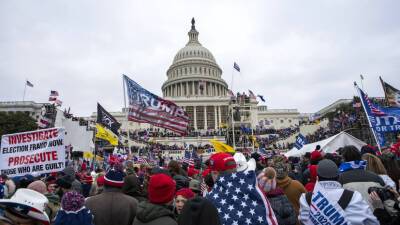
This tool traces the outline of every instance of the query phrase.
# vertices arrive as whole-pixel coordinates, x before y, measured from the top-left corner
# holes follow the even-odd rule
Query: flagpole
[[[233,107],[232,105],[231,112],[232,127],[232,136],[233,140],[232,138],[233,143],[232,141],[233,145],[233,147],[236,151],[235,140],[235,134],[234,130],[235,128],[233,116]]]
[[[372,130],[373,135],[378,147],[378,148],[381,153],[381,147],[376,135],[376,134],[373,128],[372,129],[372,124],[368,115],[366,108],[364,104],[360,90],[356,83],[354,83],[355,88],[356,87],[359,94],[360,99],[366,116],[367,118],[367,120],[370,126],[371,132]]]
[[[363,82],[364,78],[362,74],[360,74],[360,78],[362,89],[363,90],[365,90],[363,84]]]
[[[233,89],[234,91],[233,87],[233,83],[234,75],[233,77],[234,72],[234,68],[232,68],[231,75],[231,89],[234,94]]]
[[[24,102],[26,91],[27,81],[26,79],[25,84],[23,95],[23,100]]]
[[[130,133],[128,129],[127,130],[128,122],[128,115],[126,103],[126,97],[125,82],[124,73],[123,76],[123,90],[124,104],[125,116],[126,122],[125,129],[127,132],[128,142],[129,154],[131,150],[130,146],[129,142],[130,144]]]

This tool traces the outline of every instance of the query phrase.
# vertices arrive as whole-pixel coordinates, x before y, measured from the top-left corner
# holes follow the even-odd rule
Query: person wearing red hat
[[[167,225],[177,225],[177,222],[175,220],[174,214],[171,208],[175,194],[176,186],[175,181],[171,177],[167,175],[162,173],[158,173],[151,176],[149,181],[148,188],[148,202],[146,201],[140,202],[138,207],[136,216],[132,225],[160,225],[158,224]]]
[[[198,175],[200,171],[194,168],[194,166],[189,166],[188,168],[187,175],[188,173],[188,177],[196,178],[194,176]]]
[[[211,156],[209,160],[209,166],[211,173],[212,179],[213,177],[214,183],[218,178],[218,176],[222,173],[229,173],[236,172],[236,166],[237,168],[236,162],[233,156],[229,154],[224,152],[219,152],[221,153],[216,153]]]
[[[187,188],[181,188],[183,189],[178,190],[175,195],[175,209],[177,214],[179,215],[181,212],[186,202],[187,201],[195,197],[195,195],[193,191],[191,189]]]

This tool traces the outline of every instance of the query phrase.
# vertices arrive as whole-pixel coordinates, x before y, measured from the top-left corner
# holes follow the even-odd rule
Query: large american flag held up
[[[213,202],[219,213],[220,222],[224,225],[254,225],[261,224],[278,225],[278,224],[273,211],[268,201],[262,192],[258,187],[255,171],[247,171],[243,172],[239,172],[220,176],[214,186],[211,192],[206,195],[206,198]]]
[[[165,128],[173,131],[182,135],[186,133],[189,121],[189,118],[187,114],[183,109],[172,102],[164,99],[150,92],[143,88],[138,84],[125,75],[123,75],[125,83],[126,84],[129,103],[128,120],[137,122],[142,123],[148,123],[156,126]]]

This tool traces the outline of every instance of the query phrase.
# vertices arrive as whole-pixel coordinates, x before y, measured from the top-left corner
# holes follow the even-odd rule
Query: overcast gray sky
[[[26,99],[41,102],[47,101],[50,90],[58,90],[65,107],[70,106],[73,113],[80,116],[89,115],[96,110],[96,102],[100,102],[108,111],[117,111],[123,106],[122,73],[126,74],[152,92],[161,95],[161,85],[166,79],[166,71],[171,64],[175,53],[187,43],[191,17],[195,17],[200,42],[212,52],[223,71],[223,77],[230,85],[233,61],[238,62],[243,74],[235,76],[234,91],[246,91],[250,89],[257,94],[264,95],[270,108],[297,108],[302,112],[314,112],[340,98],[351,98],[355,93],[352,83],[359,80],[359,74],[365,75],[364,86],[370,96],[382,96],[383,92],[378,79],[379,75],[394,86],[400,89],[400,1],[367,1],[363,0],[307,1],[250,1],[246,0],[174,1],[165,0],[155,1],[43,0],[39,1],[29,0],[24,1],[0,0],[0,101],[22,100],[24,85],[26,78],[36,86],[27,90]]]

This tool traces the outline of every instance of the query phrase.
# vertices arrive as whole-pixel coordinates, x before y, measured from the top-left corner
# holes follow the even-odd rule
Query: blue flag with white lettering
[[[301,134],[299,134],[296,139],[296,141],[294,145],[294,147],[298,149],[299,151],[306,143],[307,145],[307,141],[305,137]]]
[[[389,132],[396,132],[400,131],[400,108],[396,107],[389,107],[391,108],[382,107],[372,102],[364,92],[358,87],[357,88],[359,92],[361,100],[370,123],[370,125],[377,137],[380,146],[385,146],[385,140],[384,133]]]

